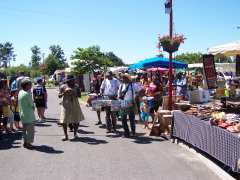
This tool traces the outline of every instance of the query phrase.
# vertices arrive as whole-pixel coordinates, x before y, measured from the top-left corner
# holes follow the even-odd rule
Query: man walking
[[[106,78],[102,83],[100,88],[101,94],[108,97],[109,100],[115,100],[117,99],[117,95],[120,83],[117,79],[113,77],[113,73],[110,71],[106,73]],[[106,121],[107,133],[111,133],[112,131],[116,132],[116,114],[113,112],[111,112],[111,107],[105,107],[106,115]]]
[[[119,88],[118,94],[118,98],[125,101],[128,105],[127,109],[121,110],[121,114],[122,123],[124,131],[124,137],[129,137],[130,135],[129,126],[128,128],[127,119],[127,115],[129,118],[132,134],[134,137],[136,133],[135,114],[135,98],[137,94],[141,89],[138,85],[132,82],[130,75],[126,74],[123,74],[122,77],[122,83]]]
[[[34,107],[31,95],[31,91],[32,85],[31,81],[28,79],[23,79],[21,83],[21,89],[18,96],[19,106],[20,113],[20,117],[22,121],[23,127],[23,139],[24,143],[23,146],[28,149],[33,149],[32,142],[33,144],[34,138],[34,124],[35,118],[34,111]]]

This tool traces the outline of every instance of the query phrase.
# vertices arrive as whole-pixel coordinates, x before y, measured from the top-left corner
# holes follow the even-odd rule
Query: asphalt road
[[[79,139],[75,141],[62,142],[63,133],[61,128],[56,123],[60,112],[59,101],[56,90],[48,90],[49,94],[47,117],[51,119],[46,123],[37,126],[35,140],[36,150],[27,150],[22,147],[21,134],[16,134],[0,142],[0,180],[15,180],[107,180],[148,180],[152,179],[163,180],[218,180],[218,177],[202,163],[200,159],[190,152],[168,141],[158,138],[143,136],[142,132],[144,132],[141,126],[138,126],[139,137],[135,139],[126,139],[118,136],[110,135],[106,135],[105,130],[94,125],[97,120],[96,113],[82,106],[83,111],[87,119],[82,122],[79,131]],[[69,137],[73,138],[72,132]]]

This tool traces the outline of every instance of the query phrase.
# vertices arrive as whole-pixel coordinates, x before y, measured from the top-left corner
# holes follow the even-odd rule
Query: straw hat
[[[122,75],[123,80],[124,78],[130,80],[128,81],[132,81],[132,78],[129,74],[125,73],[123,74]]]

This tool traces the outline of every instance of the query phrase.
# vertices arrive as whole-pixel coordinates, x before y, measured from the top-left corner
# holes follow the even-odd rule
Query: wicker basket
[[[174,43],[166,44],[168,43],[164,44],[162,43],[161,45],[163,49],[163,51],[165,51],[169,53],[172,53],[178,51],[180,44],[181,43]]]

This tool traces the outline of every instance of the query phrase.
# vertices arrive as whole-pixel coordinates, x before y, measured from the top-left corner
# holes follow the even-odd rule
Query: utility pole
[[[169,97],[168,102],[168,106],[169,110],[172,110],[172,85],[173,77],[172,79],[173,74],[172,70],[173,66],[172,61],[172,52],[169,52],[169,78],[168,76],[169,80],[168,95]],[[173,36],[173,7],[172,9],[173,1],[171,0],[169,0],[171,9],[170,11],[169,24],[169,34],[171,40]]]

